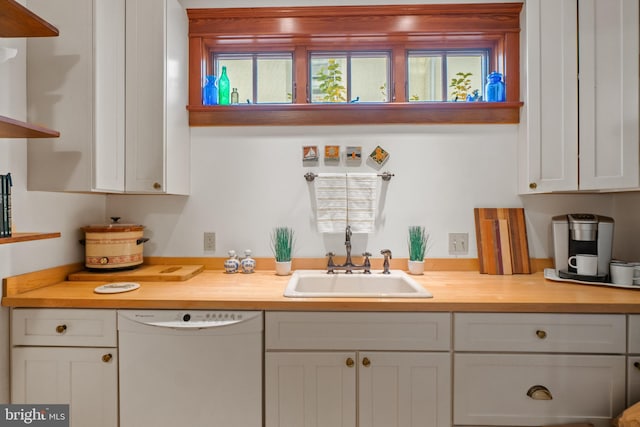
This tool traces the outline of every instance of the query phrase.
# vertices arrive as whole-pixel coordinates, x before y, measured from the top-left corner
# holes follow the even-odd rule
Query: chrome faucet
[[[383,274],[390,274],[389,268],[390,266],[389,260],[393,257],[392,256],[391,250],[387,249],[383,249],[382,251],[381,249],[381,253],[384,257],[383,266]]]
[[[370,274],[370,259],[371,253],[367,252],[363,253],[364,261],[362,265],[353,264],[351,254],[351,239],[352,233],[350,225],[347,225],[345,232],[346,259],[344,265],[336,265],[333,260],[334,253],[330,252],[326,254],[329,257],[327,265],[327,273],[333,273],[337,270],[344,270],[346,274],[351,274],[355,270],[362,270],[366,274]]]

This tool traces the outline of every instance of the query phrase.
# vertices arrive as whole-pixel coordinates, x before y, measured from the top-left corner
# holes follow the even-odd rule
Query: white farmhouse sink
[[[321,270],[296,270],[290,279],[284,293],[284,297],[359,297],[382,298],[431,298],[433,295],[403,271],[391,271],[389,275],[378,272],[373,272],[369,275],[358,271],[351,274],[340,272],[329,274]]]

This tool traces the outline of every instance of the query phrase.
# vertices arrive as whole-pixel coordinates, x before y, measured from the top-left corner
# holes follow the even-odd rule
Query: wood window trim
[[[520,39],[520,13],[523,3],[485,3],[481,4],[441,4],[435,5],[239,8],[188,9],[189,25],[189,120],[191,126],[309,125],[431,123],[518,123],[520,114]],[[490,59],[491,69],[505,74],[507,102],[498,103],[476,102],[406,102],[406,51],[412,49],[453,48],[458,47],[489,47],[493,53]],[[201,83],[212,70],[212,52],[247,52],[256,50],[293,52],[296,92],[293,104],[265,104],[222,106],[202,106]],[[393,102],[370,104],[307,104],[308,51],[318,48],[348,50],[385,49],[391,51],[395,90]]]

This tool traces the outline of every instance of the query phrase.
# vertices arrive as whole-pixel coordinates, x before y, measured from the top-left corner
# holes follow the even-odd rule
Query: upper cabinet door
[[[188,194],[190,185],[190,134],[187,109],[188,67],[188,21],[186,12],[177,0],[126,0],[126,193],[173,194]]]
[[[579,52],[580,166],[580,189],[619,189],[640,187],[639,152],[639,0],[579,0]]]
[[[30,122],[50,124],[60,131],[60,138],[28,141],[28,189],[41,191],[120,192],[124,190],[125,109],[124,60],[124,0],[61,0],[53,2],[46,0],[29,0],[29,7],[52,21],[59,28],[60,36],[53,38],[30,38],[27,43],[27,86],[28,118]]]
[[[525,103],[520,128],[519,162],[520,166],[519,187],[522,194],[578,190],[578,135],[577,76],[578,72],[577,19],[577,0],[526,0],[525,5],[525,47],[523,64],[526,70],[522,74],[524,83]]]

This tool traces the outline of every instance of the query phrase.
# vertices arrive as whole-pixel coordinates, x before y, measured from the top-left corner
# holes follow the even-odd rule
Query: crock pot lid
[[[109,224],[95,224],[86,226],[82,228],[83,231],[88,232],[119,232],[136,231],[140,231],[144,229],[144,226],[137,224],[126,224],[118,222],[121,217],[111,217],[112,222]]]
[[[89,225],[82,228],[83,231],[88,232],[117,232],[138,231],[142,231],[144,228],[144,226],[137,224],[96,224],[94,225]]]

